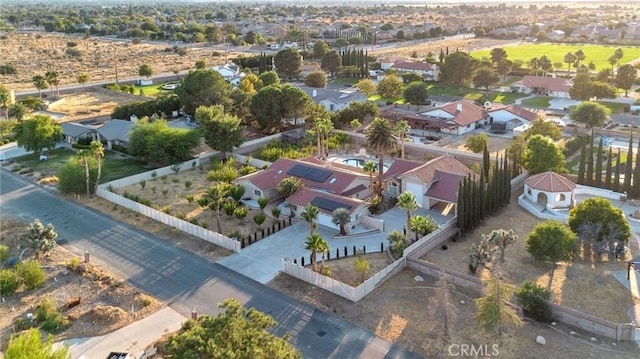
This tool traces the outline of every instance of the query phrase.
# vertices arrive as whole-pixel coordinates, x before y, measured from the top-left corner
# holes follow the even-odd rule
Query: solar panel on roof
[[[343,208],[350,209],[351,205],[325,198],[321,197],[315,197],[311,202],[311,204],[321,209],[323,209],[332,212],[338,208]]]
[[[322,183],[329,177],[331,176],[333,172],[319,168],[312,167],[299,164],[295,164],[287,173],[289,175],[304,178],[315,182]]]

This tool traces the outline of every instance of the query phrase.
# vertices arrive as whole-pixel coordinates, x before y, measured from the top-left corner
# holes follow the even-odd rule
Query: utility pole
[[[118,83],[118,62],[117,58],[114,60],[115,64],[115,82],[117,86]]]

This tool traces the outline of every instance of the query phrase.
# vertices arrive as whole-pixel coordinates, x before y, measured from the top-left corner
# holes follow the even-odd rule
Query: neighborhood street
[[[82,257],[87,251],[93,261],[128,280],[131,284],[157,298],[185,316],[189,316],[193,308],[202,314],[214,314],[218,312],[217,304],[230,297],[235,298],[247,306],[253,307],[274,317],[279,322],[273,333],[280,335],[289,332],[293,343],[305,358],[419,358],[417,354],[408,352],[393,344],[384,340],[365,330],[291,298],[279,292],[217,264],[212,263],[152,235],[116,221],[105,215],[59,197],[51,191],[30,183],[4,169],[0,169],[0,209],[1,213],[29,222],[38,217],[44,224],[53,223],[59,235],[60,244]]]

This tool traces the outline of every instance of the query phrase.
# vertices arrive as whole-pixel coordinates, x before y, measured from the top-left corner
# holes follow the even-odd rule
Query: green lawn
[[[557,62],[564,64],[559,70],[568,70],[567,64],[563,60],[565,54],[569,52],[575,52],[581,48],[585,54],[585,63],[594,62],[597,70],[612,66],[608,62],[608,58],[613,54],[616,48],[621,47],[624,53],[624,57],[620,61],[621,65],[627,63],[640,57],[640,47],[621,46],[609,45],[582,45],[566,44],[544,43],[533,44],[533,43],[520,44],[522,45],[504,47],[510,61],[522,60],[526,65],[531,58],[547,55],[553,64]],[[490,50],[479,50],[471,53],[472,56],[479,59],[484,58],[490,58]],[[573,67],[571,71],[575,71]]]
[[[542,107],[549,107],[550,105],[549,101],[553,98],[552,97],[544,96],[536,96],[536,97],[529,99],[523,100],[522,103],[523,106]]]
[[[129,158],[123,158],[117,153],[110,151],[105,151],[105,158],[103,162],[102,175],[101,181],[102,183],[144,172],[153,168],[142,162]],[[29,168],[41,173],[56,174],[58,169],[71,157],[76,153],[66,148],[57,148],[47,152],[48,159],[40,162],[38,154],[30,154],[14,159],[24,168]]]
[[[135,86],[135,94],[139,94],[142,89],[144,96],[155,97],[163,93],[171,93],[175,90],[168,90],[162,89],[162,85],[178,83],[177,81],[170,81],[162,83],[145,86]]]
[[[605,106],[610,109],[612,114],[620,114],[624,113],[624,104],[622,103],[600,101],[599,103]]]

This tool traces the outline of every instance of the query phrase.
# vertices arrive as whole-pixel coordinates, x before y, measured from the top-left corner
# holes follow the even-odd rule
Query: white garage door
[[[410,182],[407,182],[406,185],[405,191],[407,191],[413,193],[415,197],[417,202],[420,206],[424,207],[423,201],[424,199],[423,187],[419,184],[414,183]]]
[[[319,213],[318,219],[318,223],[321,225],[331,228],[335,229],[339,229],[339,227],[332,222],[332,216],[327,214],[321,213]]]

